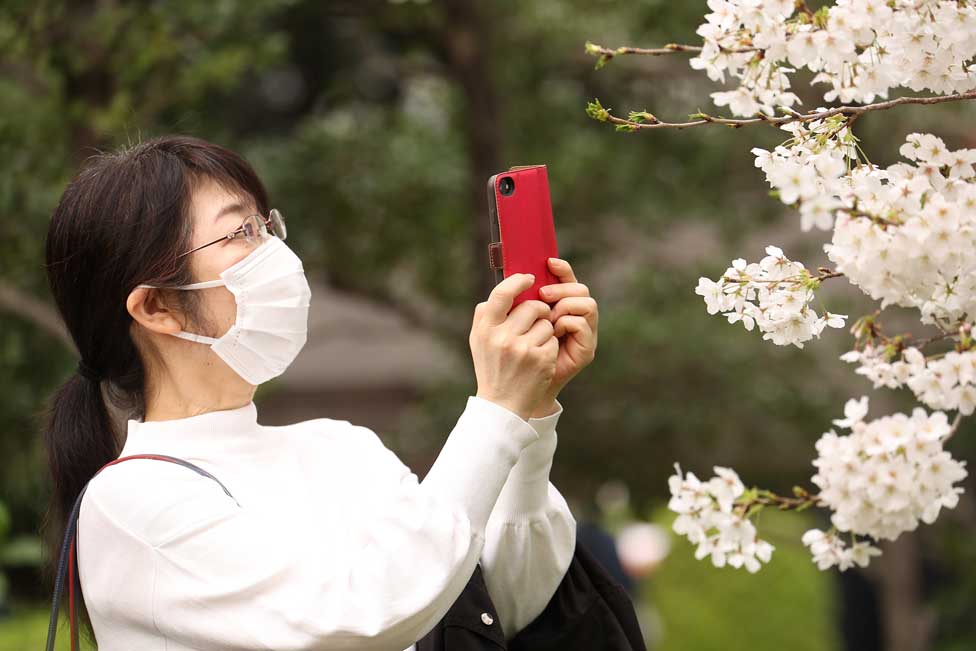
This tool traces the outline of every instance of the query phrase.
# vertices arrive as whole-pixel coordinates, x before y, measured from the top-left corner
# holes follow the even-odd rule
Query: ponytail
[[[121,450],[120,439],[111,420],[102,394],[101,383],[77,373],[63,384],[52,397],[46,412],[46,424],[43,436],[52,486],[52,493],[41,529],[46,551],[42,574],[47,585],[53,585],[56,574],[59,550],[65,533],[68,517],[80,491],[103,465],[118,457]],[[95,644],[94,633],[81,591],[77,590],[75,610],[80,614],[81,630],[91,644]]]

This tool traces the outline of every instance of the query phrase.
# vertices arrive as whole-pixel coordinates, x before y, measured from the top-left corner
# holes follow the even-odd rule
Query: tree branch
[[[585,48],[588,54],[599,55],[607,60],[618,54],[634,54],[659,56],[679,52],[698,52],[702,51],[702,46],[671,43],[667,44],[661,48],[643,48],[623,46],[613,49],[586,41]],[[758,47],[740,48],[728,48],[719,44],[719,50],[728,53],[741,53],[759,51]]]
[[[822,281],[831,278],[844,277],[843,272],[837,272],[824,267],[818,267],[817,270],[820,275],[816,276],[805,276],[801,274],[795,275],[773,280],[762,280],[735,278],[731,278],[723,275],[721,279],[729,283],[768,283],[785,284],[789,283],[796,284],[812,280]]]
[[[586,112],[596,120],[609,122],[617,125],[621,130],[632,131],[667,128],[681,129],[709,124],[721,124],[733,128],[760,123],[765,123],[777,126],[789,123],[825,119],[834,115],[843,114],[856,117],[868,112],[886,110],[905,104],[936,104],[948,102],[976,99],[976,90],[967,92],[940,96],[916,97],[902,97],[887,101],[858,106],[842,106],[818,112],[800,113],[786,107],[780,107],[788,115],[776,117],[758,113],[758,117],[738,119],[714,116],[700,112],[692,115],[700,118],[686,122],[665,122],[646,112],[632,113],[640,118],[636,120],[619,118],[610,114],[610,110],[603,107],[596,101],[589,104]]]
[[[55,308],[47,303],[27,294],[6,281],[0,280],[0,311],[5,311],[23,319],[33,324],[67,346],[71,351],[78,353],[75,345]]]
[[[744,501],[735,503],[734,508],[740,511],[740,515],[748,515],[753,507],[757,505],[768,506],[775,506],[781,510],[804,510],[811,507],[825,506],[820,494],[812,495],[805,490],[800,490],[795,498],[791,498],[777,495],[771,491],[759,491],[759,495]]]
[[[961,422],[963,418],[963,414],[961,412],[957,412],[957,414],[954,420],[949,433],[943,440],[943,443],[947,442],[950,439],[955,435],[959,428]]]

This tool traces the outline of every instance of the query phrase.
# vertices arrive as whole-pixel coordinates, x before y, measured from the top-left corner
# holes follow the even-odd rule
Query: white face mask
[[[311,293],[300,258],[278,237],[270,236],[247,256],[222,272],[219,280],[200,282],[169,289],[200,289],[225,285],[235,296],[237,307],[236,321],[223,336],[216,338],[181,331],[172,335],[188,340],[206,344],[249,384],[258,385],[283,373],[302,349],[307,339],[307,321]],[[138,287],[157,287],[144,284]]]

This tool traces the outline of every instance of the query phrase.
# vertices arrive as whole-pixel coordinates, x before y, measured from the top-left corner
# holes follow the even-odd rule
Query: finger
[[[554,335],[554,326],[547,318],[539,318],[532,326],[525,335],[532,346],[540,346],[548,342]]]
[[[552,271],[559,279],[561,283],[571,283],[577,281],[571,266],[568,261],[560,258],[548,258],[549,267]]]
[[[586,318],[591,328],[596,328],[598,320],[598,308],[596,300],[588,296],[583,297],[578,296],[560,299],[552,308],[549,319],[555,323],[561,316],[569,314],[579,316]]]
[[[481,319],[487,325],[498,325],[505,321],[516,297],[534,284],[534,274],[527,274],[517,273],[507,277],[493,288],[488,298]],[[526,329],[532,324],[526,324]]]
[[[558,338],[553,335],[541,347],[546,353],[548,355],[554,358],[558,358],[559,351],[560,347]]]
[[[540,296],[544,301],[552,302],[568,296],[590,296],[588,287],[584,284],[574,281],[556,284],[546,285],[540,288]]]
[[[568,334],[576,335],[574,338],[585,348],[595,348],[593,332],[587,322],[583,317],[572,315],[563,315],[554,325],[553,335],[558,338]]]
[[[483,301],[476,304],[473,315],[472,320],[472,329],[477,326],[484,314],[484,311],[487,305],[487,301]]]
[[[519,335],[526,333],[538,319],[549,320],[550,310],[549,305],[541,301],[529,299],[516,306],[507,317],[506,324],[514,334]]]

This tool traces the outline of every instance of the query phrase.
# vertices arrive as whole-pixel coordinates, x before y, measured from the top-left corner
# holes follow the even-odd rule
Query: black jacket
[[[632,603],[627,592],[581,543],[577,542],[573,558],[567,572],[552,598],[541,614],[511,640],[506,641],[487,590],[479,564],[465,588],[446,614],[430,632],[417,642],[417,651],[557,651],[647,651]]]

